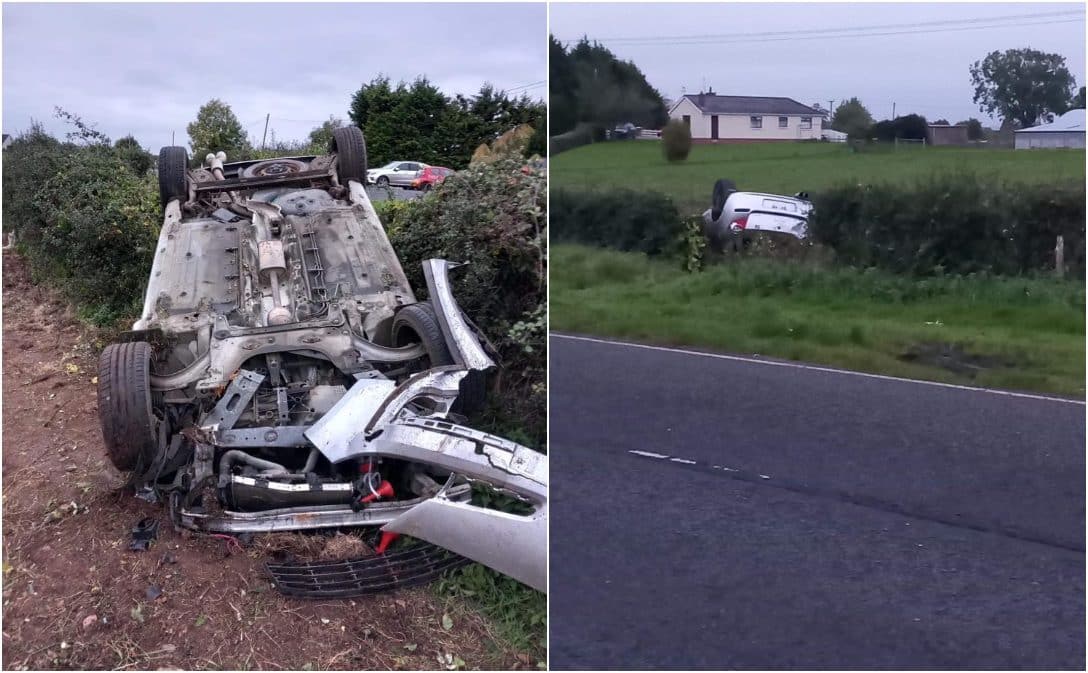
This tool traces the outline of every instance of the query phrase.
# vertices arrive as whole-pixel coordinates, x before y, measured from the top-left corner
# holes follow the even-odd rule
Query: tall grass
[[[643,255],[558,244],[552,248],[551,329],[615,336],[675,345],[702,346],[736,353],[759,354],[914,378],[1083,395],[1085,382],[1085,291],[1082,283],[1042,278],[1007,278],[982,274],[913,279],[874,270],[742,258],[693,274],[682,271],[674,261],[654,261]],[[973,377],[902,359],[913,346],[932,343],[955,344],[974,354],[996,357],[1011,366],[982,370]]]

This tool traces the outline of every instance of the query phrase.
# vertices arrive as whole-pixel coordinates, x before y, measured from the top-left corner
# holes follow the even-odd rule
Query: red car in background
[[[452,169],[435,166],[428,166],[417,173],[416,177],[410,182],[410,189],[428,191],[434,186],[443,182],[446,177],[454,172]]]

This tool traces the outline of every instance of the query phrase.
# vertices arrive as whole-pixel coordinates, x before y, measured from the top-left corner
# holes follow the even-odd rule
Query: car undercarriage
[[[466,417],[485,403],[487,374],[497,366],[484,334],[463,314],[454,297],[449,273],[458,265],[438,258],[422,261],[428,300],[418,301],[364,188],[367,155],[362,133],[352,127],[337,130],[328,155],[226,163],[224,154],[208,155],[204,166],[190,170],[184,147],[164,147],[158,160],[163,221],[141,316],[120,341],[107,347],[100,359],[99,410],[107,452],[116,467],[131,474],[132,485],[153,489],[168,503],[175,525],[204,532],[231,534],[378,526],[387,538],[402,533],[477,561],[543,591],[546,582],[547,455],[464,425]],[[523,505],[517,514],[473,505],[476,484],[506,494]]]

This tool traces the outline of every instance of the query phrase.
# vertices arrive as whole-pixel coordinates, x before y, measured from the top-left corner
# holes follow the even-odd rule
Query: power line
[[[739,43],[743,42],[827,39],[933,33],[1033,25],[1045,25],[1083,21],[1084,10],[1037,14],[1017,15],[903,24],[888,24],[882,25],[735,34],[630,37],[622,38],[596,38],[592,41],[622,46],[641,46],[691,44]],[[566,40],[564,44],[573,44],[581,40]],[[1061,19],[1055,17],[1074,16],[1078,17]]]
[[[505,93],[511,93],[516,92],[522,90],[527,90],[541,86],[546,85],[546,80],[538,80],[540,81],[533,82],[504,90]]]

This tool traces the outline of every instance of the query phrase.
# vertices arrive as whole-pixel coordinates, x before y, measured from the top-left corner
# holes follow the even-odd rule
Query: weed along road
[[[551,568],[551,666],[556,669],[613,668],[732,669],[1081,669],[1085,661],[1085,405],[1080,401],[900,380],[786,363],[653,348],[554,334],[550,340]]]

